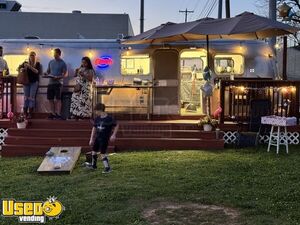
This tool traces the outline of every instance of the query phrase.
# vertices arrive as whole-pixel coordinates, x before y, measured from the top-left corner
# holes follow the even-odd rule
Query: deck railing
[[[233,121],[238,122],[249,121],[250,113],[250,109],[251,101],[257,99],[268,99],[271,104],[271,113],[275,115],[284,116],[294,116],[299,118],[299,100],[300,82],[298,81],[265,80],[249,80],[243,79],[245,80],[222,80],[220,87],[220,104],[223,110],[221,114],[221,123],[224,123],[226,121]]]

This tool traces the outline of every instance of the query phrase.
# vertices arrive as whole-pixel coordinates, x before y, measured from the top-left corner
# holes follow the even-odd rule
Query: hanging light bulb
[[[27,44],[27,46],[26,51],[29,52],[30,50],[29,44]]]
[[[92,58],[93,57],[93,53],[90,47],[88,54],[89,58]]]
[[[242,51],[243,49],[243,47],[241,42],[240,41],[239,50]]]

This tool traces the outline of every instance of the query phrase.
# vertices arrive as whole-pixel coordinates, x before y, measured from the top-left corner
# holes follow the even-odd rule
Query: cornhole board
[[[80,156],[81,152],[81,147],[52,147],[49,151],[48,153],[51,152],[51,155],[46,155],[43,161],[39,167],[37,171],[38,173],[45,174],[71,174],[71,173],[75,166]]]

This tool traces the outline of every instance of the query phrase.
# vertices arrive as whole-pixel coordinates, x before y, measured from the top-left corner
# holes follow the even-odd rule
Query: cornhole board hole
[[[80,156],[81,152],[81,147],[52,147],[46,154],[46,155],[43,161],[37,171],[38,173],[45,174],[71,174],[71,173],[75,166]]]

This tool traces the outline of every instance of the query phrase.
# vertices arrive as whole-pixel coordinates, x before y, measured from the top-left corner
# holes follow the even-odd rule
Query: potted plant
[[[212,131],[213,127],[214,127],[218,124],[218,120],[214,119],[209,116],[205,116],[204,118],[200,119],[199,123],[198,121],[198,126],[204,127],[203,128],[203,130],[206,131]]]
[[[16,118],[17,128],[20,129],[25,129],[27,125],[27,121],[24,115],[25,114],[21,114]]]

